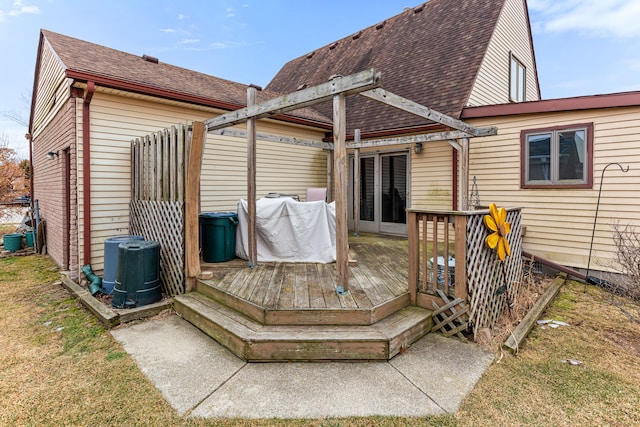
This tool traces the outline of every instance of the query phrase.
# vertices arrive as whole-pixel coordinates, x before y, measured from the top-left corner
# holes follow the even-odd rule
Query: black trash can
[[[112,306],[116,308],[126,308],[147,305],[162,300],[161,282],[159,277],[160,267],[160,243],[153,241],[129,241],[118,244],[118,265],[113,293]]]
[[[236,232],[238,221],[238,217],[236,213],[232,212],[206,212],[199,215],[201,238],[202,257],[205,262],[224,262],[235,258]]]
[[[105,239],[104,244],[104,266],[102,286],[102,292],[105,294],[112,294],[114,288],[117,271],[118,253],[118,246],[122,243],[134,240],[137,241],[142,241],[145,239],[141,236],[133,235],[128,235],[124,236],[118,236]]]

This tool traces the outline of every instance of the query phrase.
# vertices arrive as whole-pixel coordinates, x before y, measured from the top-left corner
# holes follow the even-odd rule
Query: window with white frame
[[[552,128],[525,130],[521,132],[522,167],[521,186],[527,188],[560,187],[565,188],[590,188],[592,184],[592,158],[593,124],[583,124]]]
[[[526,77],[526,68],[511,52],[510,57],[510,88],[509,99],[513,102],[523,102],[525,99]]]

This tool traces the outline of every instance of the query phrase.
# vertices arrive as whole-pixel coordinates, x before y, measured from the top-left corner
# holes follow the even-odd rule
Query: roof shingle
[[[431,0],[412,9],[407,9],[398,15],[288,62],[269,83],[268,89],[288,93],[303,85],[311,86],[326,82],[332,74],[348,75],[372,67],[382,72],[382,82],[385,89],[450,116],[458,118],[469,97],[477,74],[497,22],[505,0]],[[407,128],[429,124],[427,120],[386,106],[363,97],[348,97],[347,102],[347,122],[349,130],[360,128],[364,132]],[[329,116],[331,105],[324,104],[317,107]]]
[[[41,30],[43,37],[48,41],[67,69],[74,72],[107,79],[123,84],[134,84],[144,88],[153,88],[179,95],[184,95],[201,99],[203,104],[215,106],[226,106],[234,109],[246,106],[246,95],[247,85],[223,79],[161,62],[156,63],[145,60],[141,57],[46,30]],[[292,111],[289,115],[325,124],[331,122],[326,116],[310,108]],[[282,95],[272,90],[258,91],[258,103]]]

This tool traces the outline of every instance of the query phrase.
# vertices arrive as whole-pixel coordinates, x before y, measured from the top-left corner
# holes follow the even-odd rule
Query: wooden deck
[[[357,237],[350,237],[350,260],[354,261],[349,269],[349,292],[345,295],[338,295],[336,291],[336,264],[300,263],[261,263],[255,268],[248,268],[247,261],[239,259],[223,263],[202,263],[202,271],[213,271],[213,278],[201,282],[268,310],[294,310],[317,309],[327,310],[346,309],[371,309],[403,296],[408,293],[407,246],[406,239],[368,235]]]
[[[202,264],[202,271],[212,271],[212,279],[198,281],[195,292],[176,297],[174,305],[179,314],[240,357],[248,361],[302,360],[387,360],[430,331],[432,324],[431,311],[410,305],[407,282],[407,239],[374,235],[350,236],[349,292],[340,296],[336,291],[336,265],[308,263],[261,263],[255,268],[249,268],[246,261],[238,259],[223,263]]]

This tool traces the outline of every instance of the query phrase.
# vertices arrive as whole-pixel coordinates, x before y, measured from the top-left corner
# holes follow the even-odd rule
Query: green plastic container
[[[202,257],[205,262],[224,262],[235,258],[236,232],[238,221],[238,217],[236,213],[232,212],[207,212],[199,215],[201,238]]]
[[[161,283],[159,275],[160,269],[160,246],[158,242],[152,241],[127,241],[119,244],[116,277],[113,291],[112,306],[118,308],[130,308],[147,305],[162,300]]]
[[[3,236],[4,245],[4,249],[9,251],[14,252],[21,249],[22,245],[22,241],[23,235],[18,233],[11,234],[7,234]]]
[[[33,247],[34,245],[34,231],[27,231],[25,235],[26,239],[26,246],[29,247]]]

